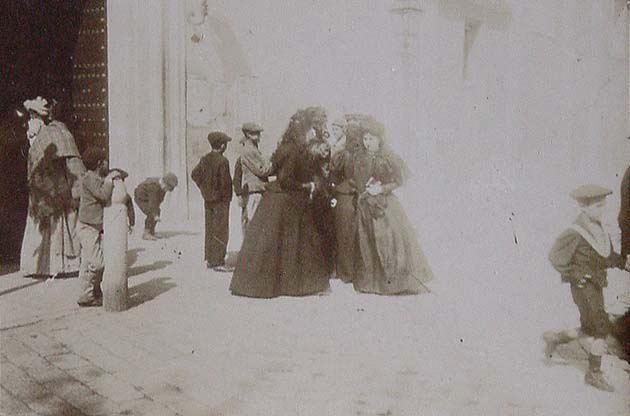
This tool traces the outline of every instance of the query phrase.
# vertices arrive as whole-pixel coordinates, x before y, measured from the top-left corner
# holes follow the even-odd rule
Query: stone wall
[[[205,137],[213,129],[223,130],[238,140],[240,123],[253,119],[264,125],[263,152],[270,154],[295,108],[318,104],[328,108],[332,117],[343,112],[367,112],[384,121],[391,145],[404,155],[416,175],[400,193],[431,254],[442,267],[450,267],[447,256],[467,246],[470,258],[485,257],[489,267],[509,255],[524,259],[543,256],[550,239],[574,215],[567,193],[579,183],[596,182],[618,189],[618,177],[630,156],[628,117],[628,11],[624,1],[514,0],[402,0],[294,1],[262,0],[254,2],[214,1],[189,0],[174,19],[164,4],[155,10],[138,1],[122,2],[110,0],[110,71],[122,71],[110,78],[112,95],[118,87],[121,123],[109,122],[126,144],[111,144],[132,168],[157,175],[169,164],[185,176],[208,148]],[[172,210],[199,223],[202,204],[197,191],[189,182]],[[182,130],[181,102],[164,107],[164,88],[181,100],[182,56],[163,52],[184,43],[187,122]],[[175,117],[181,136],[164,135],[164,122]],[[175,58],[177,71],[150,72],[150,68],[172,67]],[[111,54],[118,54],[125,65],[116,67]],[[233,165],[236,155],[232,148],[227,154]],[[165,143],[179,152],[164,151]],[[171,37],[161,36],[168,26]]]

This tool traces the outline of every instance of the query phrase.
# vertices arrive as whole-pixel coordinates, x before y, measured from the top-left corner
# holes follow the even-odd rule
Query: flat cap
[[[163,180],[164,184],[166,184],[169,189],[172,190],[178,185],[178,180],[177,176],[173,173],[169,172],[163,176]]]
[[[224,143],[230,142],[232,140],[229,136],[222,132],[216,131],[215,131],[208,134],[207,139],[211,146],[219,146]]]
[[[613,193],[610,189],[597,185],[587,184],[589,185],[583,185],[577,188],[570,193],[570,196],[574,199],[579,202],[592,202],[603,199],[607,196]]]
[[[256,123],[252,122],[247,122],[242,125],[242,131],[245,132],[250,132],[254,133],[258,132],[262,132],[263,130],[262,126]]]

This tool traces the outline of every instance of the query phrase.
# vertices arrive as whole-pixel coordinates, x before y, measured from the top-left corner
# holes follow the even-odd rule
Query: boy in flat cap
[[[207,267],[220,271],[230,271],[225,266],[225,258],[229,234],[229,207],[232,197],[232,179],[230,173],[229,161],[223,155],[231,138],[222,132],[211,132],[208,136],[212,151],[201,158],[199,162],[192,172],[191,177],[200,190],[204,200],[205,212],[205,259]]]
[[[146,179],[135,188],[134,195],[134,200],[142,212],[146,215],[144,231],[142,238],[146,240],[156,240],[155,231],[156,224],[160,221],[160,206],[164,199],[166,192],[172,192],[178,183],[177,177],[172,173],[168,173],[161,178],[150,177]]]
[[[567,330],[556,333],[548,332],[543,335],[546,345],[546,354],[548,358],[553,354],[557,345],[577,339],[588,355],[589,367],[585,377],[585,382],[601,390],[612,392],[614,388],[605,379],[601,369],[601,358],[607,351],[606,337],[611,331],[612,327],[604,305],[603,288],[607,286],[607,268],[629,269],[626,260],[623,256],[614,252],[610,236],[602,226],[601,221],[605,206],[606,197],[613,192],[608,189],[594,185],[584,185],[573,191],[570,196],[578,202],[581,212],[571,226],[558,237],[549,255],[549,259],[553,266],[560,274],[563,282],[569,283],[572,296],[579,311],[581,324],[579,330]]]
[[[235,163],[234,188],[235,193],[239,199],[239,205],[241,208],[241,224],[244,233],[248,223],[252,218],[265,190],[265,186],[272,167],[270,161],[264,157],[259,149],[259,145],[261,134],[263,130],[261,126],[255,123],[245,123],[242,127],[243,137],[241,144],[240,155]]]

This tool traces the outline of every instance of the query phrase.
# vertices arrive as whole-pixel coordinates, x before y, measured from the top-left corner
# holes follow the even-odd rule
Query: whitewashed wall
[[[628,117],[628,12],[624,1],[552,0],[421,0],[303,0],[209,1],[205,19],[198,0],[189,0],[176,19],[156,1],[109,1],[112,152],[138,171],[159,174],[166,164],[187,173],[209,147],[204,138],[213,129],[223,130],[238,140],[240,123],[253,119],[265,125],[262,150],[270,155],[291,114],[301,106],[324,105],[332,116],[345,112],[368,112],[385,122],[390,142],[408,161],[416,177],[400,192],[438,274],[464,274],[471,269],[483,276],[549,272],[543,257],[553,237],[575,213],[566,194],[579,183],[596,182],[618,189],[618,175],[630,160]],[[176,58],[164,54],[177,42],[184,42],[187,103],[186,141],[179,137],[165,143],[177,143],[179,153],[161,149],[164,125],[159,116],[181,120],[181,107],[163,107],[164,81],[171,97],[181,95],[181,64],[165,78],[157,75]],[[200,222],[201,202],[196,189],[188,184],[188,196],[181,195],[180,204],[189,201],[192,221]],[[240,242],[236,203],[233,207],[231,247],[236,249]],[[404,19],[391,10],[402,6],[422,9]],[[404,28],[411,34],[407,62],[402,54]],[[466,37],[466,24],[472,25],[475,37]],[[227,154],[233,165],[235,154],[232,148]],[[617,200],[613,197],[609,223]],[[176,35],[163,38],[165,29]]]

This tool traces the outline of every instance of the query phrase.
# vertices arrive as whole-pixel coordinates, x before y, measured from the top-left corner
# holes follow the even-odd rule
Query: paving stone
[[[138,399],[140,399],[145,395],[129,383],[121,379],[115,377],[109,374],[105,374],[89,383],[87,385],[98,394],[99,394],[117,403]]]
[[[68,374],[51,364],[46,360],[38,356],[34,356],[28,363],[23,363],[18,366],[38,382],[43,384],[50,383],[55,383],[61,380],[68,378]]]
[[[65,344],[53,339],[42,333],[31,332],[21,337],[20,340],[32,349],[43,356],[54,355],[68,353],[69,351]]]
[[[144,398],[134,400],[120,403],[119,407],[120,409],[120,415],[131,416],[178,416],[178,414],[164,405],[158,402],[145,398]]]
[[[9,416],[11,415],[26,414],[33,411],[23,402],[16,397],[3,387],[0,390],[0,415],[5,415]]]
[[[15,397],[25,403],[37,413],[48,415],[72,415],[81,416],[85,414],[75,407],[58,397],[49,389],[32,378],[26,373],[12,364],[8,363],[2,367],[2,387],[9,391]]]
[[[4,336],[0,345],[0,349],[7,358],[10,357],[12,362],[19,362],[20,357],[29,356],[35,352],[25,344],[18,339],[14,337],[10,336]]]
[[[76,379],[85,384],[89,384],[94,381],[98,378],[106,374],[105,370],[88,362],[77,368],[64,370],[69,374]]]
[[[153,353],[133,345],[124,341],[119,340],[114,337],[106,337],[99,340],[98,345],[109,351],[113,354],[141,368],[155,368],[161,366],[161,361],[156,358]]]
[[[83,358],[73,353],[66,353],[68,354],[63,354],[47,356],[47,360],[52,364],[57,367],[63,370],[75,369],[85,365],[89,365],[89,362]]]
[[[75,353],[81,356],[89,361],[93,364],[103,369],[109,373],[125,370],[135,366],[121,358],[116,356],[107,350],[90,340],[85,340],[79,344],[73,345],[73,349]]]

